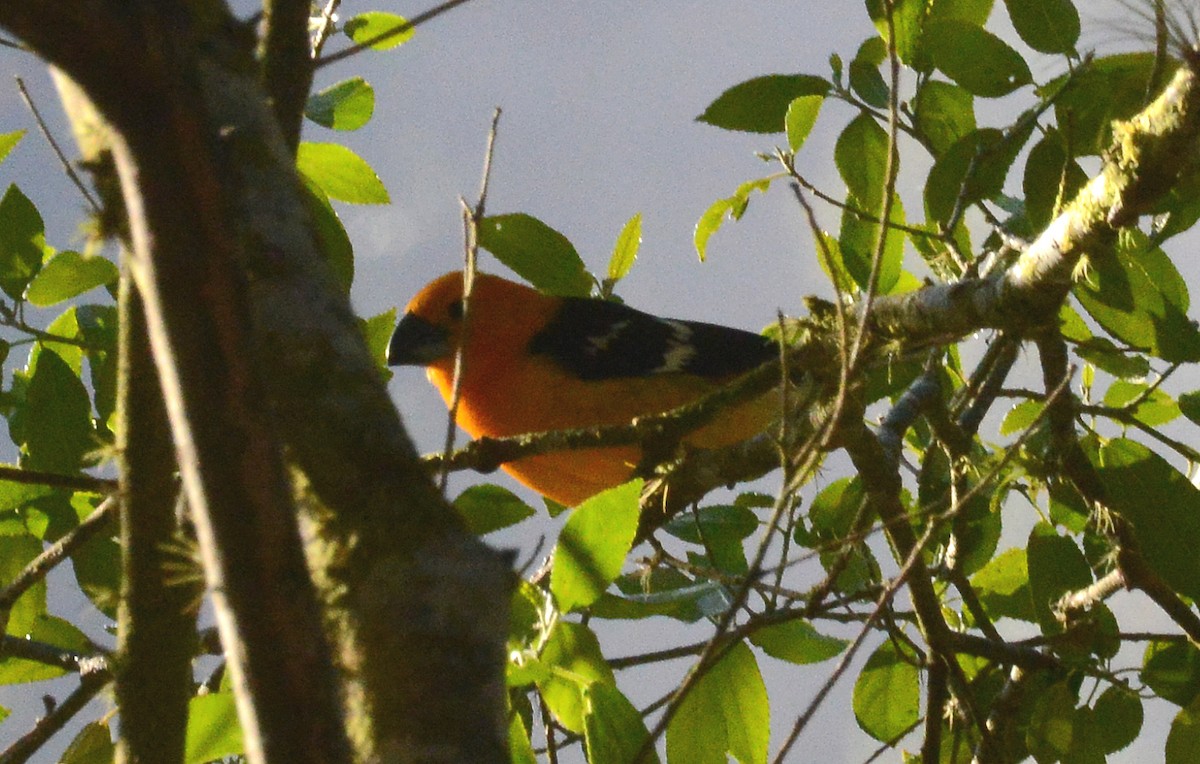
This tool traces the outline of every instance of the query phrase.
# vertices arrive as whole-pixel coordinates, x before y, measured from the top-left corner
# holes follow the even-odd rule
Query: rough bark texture
[[[244,726],[265,730],[268,757],[281,761],[338,761],[338,714],[329,711],[319,631],[308,627],[307,580],[297,567],[288,498],[281,494],[277,433],[312,490],[309,558],[323,564],[318,576],[337,640],[337,661],[347,671],[357,757],[392,761],[507,761],[503,661],[509,576],[505,560],[468,535],[426,477],[358,330],[354,315],[317,249],[291,155],[268,103],[250,51],[253,37],[213,2],[34,1],[0,9],[0,23],[76,79],[116,129],[125,195],[134,227],[138,283],[144,289],[155,357],[164,388],[180,391],[169,407],[187,493],[197,516],[201,544],[218,556],[209,561],[227,648],[254,704],[242,708]],[[272,660],[309,661],[309,671],[264,662]],[[294,620],[279,620],[288,602],[302,611]],[[288,697],[286,708],[268,699]]]

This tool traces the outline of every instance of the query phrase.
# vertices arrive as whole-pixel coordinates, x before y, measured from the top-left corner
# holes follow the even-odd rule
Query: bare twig
[[[92,195],[75,170],[51,132],[26,87],[22,77],[16,77],[15,80],[22,99],[31,112],[40,131],[56,155],[67,176],[82,194],[95,215],[101,213],[100,205]]]
[[[452,390],[448,408],[447,428],[444,442],[443,457],[439,478],[439,491],[445,492],[448,480],[450,459],[454,451],[458,408],[460,404],[462,380],[465,372],[465,349],[471,324],[471,300],[477,267],[478,241],[478,226],[484,217],[492,163],[501,109],[497,107],[494,111],[489,131],[483,166],[479,193],[474,208],[469,208],[461,197],[464,232],[464,269],[460,345],[456,348]]]
[[[61,703],[57,703],[49,713],[38,721],[32,729],[6,749],[0,752],[0,764],[24,764],[56,733],[60,730],[107,685],[110,678],[108,670],[98,670],[82,675],[80,683]]]
[[[411,18],[405,23],[341,51],[321,58],[314,63],[314,68],[317,69],[357,54],[366,49],[397,36],[404,34],[429,21],[469,1],[470,0],[448,0],[431,9]]]
[[[116,480],[92,477],[87,475],[72,475],[33,470],[7,465],[0,465],[0,481],[5,481],[24,484],[33,484],[99,494],[107,494],[117,490],[118,484]]]
[[[106,528],[120,506],[115,497],[110,497],[103,502],[90,516],[31,561],[7,587],[0,591],[0,623],[7,623],[9,612],[17,599],[36,583],[44,579],[47,573],[81,545]]]

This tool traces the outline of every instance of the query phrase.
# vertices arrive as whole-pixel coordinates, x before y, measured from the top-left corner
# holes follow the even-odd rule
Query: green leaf
[[[558,721],[570,731],[582,734],[585,730],[584,718],[586,710],[583,693],[593,682],[615,685],[613,674],[603,656],[594,633],[584,625],[561,620],[556,623],[541,654],[541,663],[553,669],[549,678],[538,682],[538,687],[547,706]]]
[[[937,80],[928,80],[919,88],[915,101],[915,115],[916,127],[928,140],[935,156],[940,156],[961,138],[977,129],[972,94],[960,86]]]
[[[479,245],[492,253],[503,263],[542,292],[560,296],[586,296],[590,293],[592,281],[581,258],[569,240],[560,233],[536,218],[522,213],[484,217],[479,224]]]
[[[1200,538],[1200,490],[1160,456],[1139,443],[1126,439],[1115,439],[1089,454],[1099,473],[1111,507],[1131,525],[1146,563],[1178,592],[1194,600],[1200,598],[1200,557],[1196,553],[1196,540]]]
[[[1001,424],[999,432],[1003,435],[1009,435],[1024,431],[1040,416],[1044,406],[1043,402],[1035,400],[1025,400],[1016,404],[1009,410]]]
[[[99,256],[86,257],[75,251],[67,250],[53,255],[33,278],[27,287],[26,298],[36,306],[45,307],[74,297],[96,287],[115,283],[119,277],[119,271],[111,261]]]
[[[189,710],[185,749],[185,764],[202,764],[226,757],[242,755],[244,751],[242,732],[238,720],[233,694],[228,692],[217,692],[191,698],[189,702]]]
[[[839,172],[849,191],[869,213],[879,209],[885,187],[888,138],[886,132],[870,115],[860,114],[846,126],[838,137],[835,149],[835,162]]]
[[[302,180],[305,191],[304,198],[316,232],[322,253],[332,269],[334,277],[343,291],[348,294],[352,284],[354,273],[353,247],[348,235],[328,197],[314,181],[302,175]]]
[[[1142,728],[1144,713],[1142,700],[1135,691],[1116,685],[1111,685],[1097,699],[1093,707],[1094,731],[1105,753],[1111,753],[1127,747],[1136,740]]]
[[[880,42],[885,42],[890,32],[891,27],[895,29],[897,55],[903,63],[921,71],[927,71],[921,49],[921,30],[929,4],[923,0],[892,0],[892,23],[890,29],[888,23],[883,0],[867,0],[867,9],[878,33]]]
[[[883,78],[878,67],[886,56],[886,45],[880,37],[873,37],[864,41],[855,57],[850,63],[848,69],[850,86],[864,102],[877,108],[886,108],[889,100],[889,87]]]
[[[121,547],[115,539],[107,535],[100,535],[90,539],[72,552],[71,558],[76,580],[82,590],[99,610],[112,619],[116,620],[121,584]],[[88,506],[90,515],[94,508],[84,495],[78,494],[71,500]]]
[[[465,521],[470,532],[480,536],[518,523],[534,515],[536,511],[510,491],[500,486],[489,484],[478,484],[463,491],[453,502],[455,508]]]
[[[1108,338],[1092,337],[1076,347],[1076,352],[1079,357],[1115,377],[1122,379],[1143,379],[1150,373],[1150,364],[1146,355],[1122,353]]]
[[[825,96],[831,87],[829,82],[823,78],[810,75],[777,75],[759,77],[741,83],[725,91],[696,119],[722,129],[760,133],[778,133],[784,125],[785,114],[792,101],[802,96],[816,95]]]
[[[390,202],[387,191],[382,182],[368,163],[348,148],[340,144],[302,142],[297,149],[297,169],[332,199],[354,204],[386,204]]]
[[[680,514],[663,526],[663,530],[683,540],[693,543],[700,544],[715,538],[739,541],[751,535],[758,527],[758,519],[752,511],[746,508],[732,505],[715,505],[700,508],[693,513]]]
[[[47,350],[53,351],[64,361],[75,375],[82,376],[83,370],[83,349],[73,342],[61,342],[53,340],[45,340],[32,346],[26,371],[31,375],[36,373],[38,360],[43,352]],[[48,334],[69,339],[79,339],[78,310],[71,305],[45,327]]]
[[[1032,226],[1039,230],[1046,226],[1061,206],[1070,201],[1087,181],[1087,176],[1077,162],[1066,155],[1062,135],[1057,131],[1049,130],[1031,150],[1026,163],[1022,186],[1025,194],[1025,211]]]
[[[998,555],[971,577],[971,582],[986,610],[993,619],[1008,617],[1031,622],[1037,620],[1031,597],[1026,549],[1012,548]]]
[[[797,620],[790,620],[756,630],[749,637],[750,641],[772,657],[792,663],[801,665],[820,662],[840,654],[850,642],[846,640],[827,636],[820,633],[807,621]]]
[[[1159,388],[1146,395],[1149,386],[1144,383],[1118,380],[1111,384],[1104,398],[1104,404],[1109,407],[1120,409],[1124,408],[1138,398],[1145,398],[1133,410],[1134,418],[1149,426],[1157,427],[1173,420],[1179,416],[1181,411],[1177,403],[1166,393]]]
[[[16,185],[10,185],[0,202],[0,288],[14,300],[21,299],[26,286],[41,267],[44,247],[44,223],[36,207],[20,190]]]
[[[628,274],[636,259],[642,239],[642,218],[641,213],[637,213],[626,222],[618,236],[611,255],[608,266],[607,278],[610,283],[615,283],[623,278]]]
[[[849,531],[865,500],[860,480],[856,478],[839,478],[831,482],[815,496],[809,511],[809,517],[812,529],[820,540],[842,539]]]
[[[955,142],[937,161],[927,177],[924,194],[927,217],[944,223],[948,221],[959,196],[963,196],[966,205],[1001,194],[1010,166],[1031,133],[1028,129],[1005,136],[1002,132],[993,128],[984,128],[972,132]],[[967,177],[973,161],[975,165],[973,174]]]
[[[116,749],[108,725],[100,722],[89,722],[79,731],[59,759],[60,764],[110,764],[114,761]]]
[[[1053,527],[1045,523],[1038,523],[1031,532],[1026,550],[1030,591],[1036,615],[1044,634],[1057,634],[1062,632],[1062,625],[1055,616],[1054,607],[1063,594],[1091,585],[1093,579],[1090,568],[1080,549],[1071,538],[1059,536]]]
[[[395,327],[397,310],[393,308],[375,316],[365,319],[359,319],[359,323],[370,354],[377,367],[390,378],[390,374],[386,365],[386,353],[388,344]]]
[[[817,95],[796,97],[789,105],[785,117],[785,131],[789,146],[792,152],[797,152],[813,129],[825,96]]]
[[[1193,644],[1178,642],[1161,642],[1155,641],[1148,644],[1143,659],[1143,666],[1140,676],[1141,681],[1151,688],[1158,697],[1182,707],[1187,706],[1200,698],[1200,651]]]
[[[858,290],[858,286],[847,270],[838,240],[825,231],[818,229],[814,232],[814,248],[817,254],[820,265],[825,274],[834,283],[838,285],[840,291],[854,292]]]
[[[520,713],[510,713],[509,734],[509,751],[512,764],[537,764],[537,759],[533,749],[529,732]]]
[[[898,738],[919,720],[919,672],[913,662],[913,656],[901,656],[894,641],[886,640],[869,657],[854,686],[852,704],[858,724],[869,735],[879,741],[888,742]]]
[[[730,220],[740,220],[749,203],[750,194],[755,191],[765,193],[774,177],[766,177],[745,182],[740,185],[732,196],[715,202],[706,210],[697,223],[694,234],[694,243],[700,260],[704,261],[706,257],[708,240],[724,222],[727,214]]]
[[[62,358],[52,350],[46,349],[39,354],[36,370],[29,384],[26,400],[25,447],[28,468],[70,474],[80,470],[84,455],[96,447],[91,419],[91,403],[85,386]]]
[[[27,131],[23,129],[6,133],[0,133],[0,162],[4,161],[11,152],[25,135]]]
[[[1032,75],[1023,58],[1002,40],[979,26],[959,20],[935,20],[926,24],[923,42],[936,67],[958,84],[975,95],[990,98],[1004,96],[1032,82]]]
[[[33,616],[32,626],[21,633],[14,633],[11,622],[8,633],[61,648],[66,651],[84,654],[94,652],[94,646],[87,636],[72,624],[63,619],[43,613]],[[9,657],[0,661],[0,684],[13,684],[40,681],[61,676],[67,672],[63,669],[42,662]],[[39,594],[27,592],[19,601],[24,609],[31,601],[26,603],[26,597],[38,598]],[[0,542],[0,552],[7,551],[6,545]],[[0,579],[5,583],[11,579]]]
[[[752,651],[742,642],[732,646],[719,661],[703,674],[680,704],[676,714],[668,725],[666,746],[668,761],[692,764],[726,763],[726,751],[742,764],[764,764],[767,760],[770,709],[766,689]]]
[[[1187,316],[1189,301],[1186,284],[1166,254],[1137,229],[1128,228],[1120,232],[1115,255],[1106,252],[1089,260],[1090,267],[1076,284],[1074,294],[1084,308],[1109,334],[1129,345],[1143,349],[1158,357],[1171,362],[1200,361],[1200,334]]]
[[[1148,83],[1156,66],[1154,54],[1141,52],[1096,58],[1090,66],[1048,82],[1038,90],[1038,95],[1044,97],[1059,90],[1067,77],[1071,77],[1070,87],[1054,101],[1056,123],[1066,136],[1066,141],[1075,156],[1099,155],[1112,143],[1112,122],[1130,117],[1141,109],[1145,102]],[[1169,64],[1162,76],[1170,78],[1175,64]]]
[[[616,578],[635,538],[640,512],[639,500],[643,480],[636,479],[627,483],[605,491],[585,501],[573,512],[563,529],[553,552],[550,588],[561,610],[565,612],[588,606],[595,601]]]
[[[30,535],[13,536],[0,536],[0,585],[7,587],[24,570],[25,566],[42,552],[42,544]],[[46,612],[46,585],[44,579],[33,584],[17,599],[9,613],[6,634],[18,637],[26,637],[31,633],[39,617]]]
[[[1200,424],[1200,391],[1193,391],[1179,396],[1178,402],[1181,412],[1187,418],[1194,423]]]
[[[727,592],[721,584],[713,581],[695,581],[674,570],[658,568],[649,571],[621,576],[615,582],[622,596],[606,593],[589,609],[593,616],[611,619],[637,619],[660,615],[691,623],[697,621],[709,612],[723,612],[728,606]]]
[[[847,209],[843,211],[839,236],[839,249],[846,269],[860,288],[865,291],[869,285],[873,262],[873,257],[879,234],[879,225]],[[899,284],[902,272],[904,245],[906,234],[897,228],[889,228],[884,243],[876,289],[876,294],[892,294]],[[895,226],[904,226],[906,222],[904,209],[898,193],[893,198],[888,219]],[[848,206],[875,216],[882,212],[881,204],[872,208],[851,194],[847,199]]]
[[[1037,51],[1050,54],[1072,52],[1080,34],[1080,20],[1078,12],[1070,0],[1004,0],[1014,27],[1024,42]]]
[[[1165,748],[1164,764],[1191,764],[1200,759],[1200,699],[1197,699],[1179,712],[1172,721]]]
[[[87,345],[86,356],[88,363],[95,410],[99,421],[111,430],[108,424],[116,409],[117,347],[117,309],[111,305],[86,304],[74,309],[79,336]]]
[[[411,26],[403,31],[390,34],[394,30],[407,26],[409,22],[403,17],[392,13],[373,11],[356,15],[344,23],[343,30],[347,36],[357,44],[369,44],[370,49],[385,50],[399,46],[413,37],[415,31]],[[380,40],[371,42],[384,35],[389,35]]]
[[[584,734],[588,764],[627,764],[635,759],[650,735],[639,712],[615,686],[600,681],[587,685],[583,690],[584,716]],[[648,755],[640,760],[649,764],[659,759],[651,746]]]
[[[1030,750],[1039,761],[1061,761],[1071,749],[1077,731],[1075,727],[1075,695],[1065,682],[1057,682],[1039,693],[1034,701],[1030,722],[1026,735],[1026,743]]]
[[[310,96],[305,107],[305,116],[317,124],[334,130],[349,131],[358,129],[365,125],[372,117],[375,104],[375,95],[372,86],[360,77],[353,77],[326,88]]]
[[[990,15],[994,0],[953,0],[949,2],[945,0],[935,2],[929,12],[930,20],[956,20],[983,27]]]

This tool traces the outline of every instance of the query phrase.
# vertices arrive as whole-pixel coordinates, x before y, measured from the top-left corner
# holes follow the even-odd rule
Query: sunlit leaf
[[[649,733],[640,713],[615,686],[602,682],[595,682],[583,688],[584,712],[584,734],[588,764],[625,764],[634,761],[649,737]],[[647,756],[639,760],[651,764],[659,759],[651,746]]]
[[[326,88],[310,96],[305,107],[305,116],[314,122],[328,128],[344,131],[356,130],[366,124],[372,117],[375,104],[375,96],[373,87],[360,77],[353,77]]]
[[[26,291],[26,297],[31,303],[40,307],[49,306],[76,296],[96,287],[116,283],[120,272],[111,261],[99,256],[86,257],[75,251],[67,250],[57,253],[44,263],[41,269],[30,282]]]
[[[1080,20],[1078,12],[1071,0],[1004,0],[1014,27],[1024,42],[1042,53],[1067,53],[1072,51],[1080,33]]]
[[[611,255],[608,267],[607,279],[614,283],[625,277],[632,267],[636,259],[642,239],[642,216],[638,212],[626,222],[618,236]]]
[[[466,522],[469,531],[477,535],[483,535],[518,523],[534,515],[536,511],[509,490],[493,484],[478,484],[465,489],[453,502],[455,508]]]
[[[1146,563],[1178,592],[1194,599],[1200,599],[1200,557],[1196,553],[1196,539],[1200,539],[1200,490],[1163,458],[1137,442],[1122,438],[1109,441],[1104,446],[1089,454],[1099,473],[1112,509],[1118,512],[1132,528]]]
[[[841,653],[850,642],[846,640],[827,636],[820,633],[807,621],[791,620],[758,629],[749,636],[750,641],[772,657],[800,665],[824,661]]]
[[[202,764],[226,757],[241,755],[243,751],[242,733],[238,720],[233,693],[215,692],[192,698],[189,703],[185,759],[186,764]]]
[[[594,602],[617,577],[635,536],[640,514],[639,500],[643,481],[637,479],[605,491],[587,500],[574,510],[563,529],[553,552],[550,588],[563,612],[586,606]]]
[[[584,733],[585,703],[583,694],[593,682],[614,683],[613,674],[602,654],[594,633],[584,625],[560,620],[555,626],[541,655],[541,662],[552,671],[548,678],[538,682],[538,687],[547,706],[556,719],[567,729],[580,734]]]
[[[560,233],[536,218],[522,213],[485,217],[479,224],[479,245],[493,254],[504,264],[541,291],[554,295],[569,296],[586,296],[590,293],[592,281],[581,258],[569,240]]]
[[[354,204],[387,204],[390,200],[382,181],[368,163],[347,147],[339,144],[302,142],[297,150],[297,163],[299,170],[331,198]]]
[[[384,50],[396,47],[411,39],[415,30],[409,26],[405,18],[396,14],[376,11],[370,11],[355,16],[347,20],[343,27],[344,33],[357,44],[368,44],[373,49]]]
[[[1001,39],[977,25],[957,20],[936,20],[926,23],[923,43],[936,67],[961,86],[975,95],[983,97],[1001,97],[1033,81],[1028,66],[1020,55]]]
[[[855,683],[853,694],[853,709],[859,726],[876,740],[890,742],[905,732],[918,721],[920,708],[919,672],[910,656],[906,657],[899,654],[895,641],[885,640],[868,659]]]
[[[823,96],[830,91],[830,83],[823,78],[810,75],[781,75],[777,74],[755,78],[739,84],[723,92],[697,119],[717,127],[732,130],[765,133],[781,132],[784,128],[784,117],[789,106],[797,97],[813,95]]]
[[[717,762],[724,764],[727,752],[742,764],[764,764],[767,760],[770,710],[765,686],[753,653],[743,642],[731,647],[721,659],[701,676],[684,699],[667,728],[667,755],[669,761],[702,764]]]

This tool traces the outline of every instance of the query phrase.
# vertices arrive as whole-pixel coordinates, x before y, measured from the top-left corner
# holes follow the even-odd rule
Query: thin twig
[[[101,214],[101,208],[99,204],[82,181],[51,132],[27,89],[23,79],[18,76],[15,80],[22,99],[31,112],[40,131],[53,150],[67,175],[84,197],[95,215]]]
[[[115,497],[109,497],[85,520],[32,560],[10,584],[0,592],[0,623],[7,623],[9,611],[20,596],[36,583],[44,578],[46,574],[82,544],[107,527],[109,522],[115,515],[119,504]]]
[[[312,57],[318,60],[326,42],[335,30],[334,18],[341,0],[329,0],[320,14],[320,21],[313,35],[312,44]]]
[[[108,494],[117,490],[119,484],[116,480],[92,477],[87,475],[72,475],[33,470],[7,465],[0,465],[0,481],[5,481],[23,484],[31,484],[101,494]]]
[[[47,715],[36,722],[34,728],[0,753],[0,764],[24,764],[56,733],[60,730],[107,685],[111,677],[105,669],[83,675],[79,684],[62,702],[55,705]]]
[[[895,200],[895,190],[899,167],[898,134],[900,124],[898,95],[900,74],[900,63],[896,49],[893,7],[891,0],[885,0],[885,14],[887,29],[887,45],[890,70],[890,81],[888,111],[888,136],[884,186],[882,192],[880,215],[881,221],[889,221]],[[878,288],[887,241],[890,231],[886,224],[880,224],[872,256],[871,270],[862,300],[858,321],[849,353],[849,366],[852,370],[856,365],[862,348],[873,303],[878,292]]]
[[[364,50],[397,36],[404,34],[452,9],[470,0],[449,0],[410,19],[405,23],[348,48],[317,60],[314,64],[314,69],[318,69],[356,54]]]
[[[478,241],[478,227],[484,216],[492,163],[501,109],[497,107],[494,111],[488,135],[479,193],[474,208],[469,208],[461,197],[464,232],[464,268],[460,343],[456,351],[451,393],[439,481],[439,491],[445,492],[448,481],[450,460],[453,455],[457,430],[457,413],[461,398],[461,386],[465,371],[465,350],[470,329],[472,295],[477,267]]]

